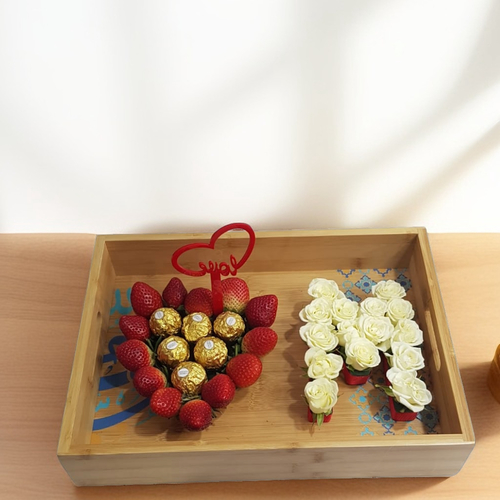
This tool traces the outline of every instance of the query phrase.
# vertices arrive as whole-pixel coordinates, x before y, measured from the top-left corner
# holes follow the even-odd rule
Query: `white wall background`
[[[239,220],[251,223],[257,229],[425,226],[431,231],[500,231],[500,2],[493,0],[378,0],[145,1],[48,1],[0,0],[0,232],[85,232],[102,233],[213,230],[226,223]]]

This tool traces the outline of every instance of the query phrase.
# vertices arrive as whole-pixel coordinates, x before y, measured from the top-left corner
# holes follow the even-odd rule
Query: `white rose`
[[[364,338],[348,335],[346,339],[345,350],[346,360],[346,364],[351,366],[354,370],[361,371],[377,366],[380,362],[380,357],[378,348],[370,341]]]
[[[390,368],[386,374],[387,378],[391,382],[391,386],[395,399],[413,412],[418,412],[423,410],[425,406],[429,404],[432,400],[432,396],[430,392],[423,381],[417,378],[415,371],[402,371],[397,368]]]
[[[395,325],[399,320],[406,319],[412,319],[415,314],[412,305],[409,301],[403,299],[397,298],[399,299],[393,299],[388,302],[387,315]]]
[[[342,321],[347,320],[352,320],[356,319],[359,310],[359,306],[356,302],[351,300],[344,297],[333,301],[332,309],[332,319],[334,324],[337,324]]]
[[[378,317],[383,317],[387,310],[387,302],[378,298],[374,297],[369,297],[361,302],[360,306],[360,310],[362,314]]]
[[[404,371],[416,371],[425,367],[425,362],[421,350],[421,349],[409,345],[402,342],[393,342],[391,347],[392,355],[387,355],[388,361],[390,365]]]
[[[321,297],[331,300],[329,301],[345,295],[340,291],[338,286],[336,282],[332,280],[328,280],[323,278],[315,278],[310,282],[308,290],[309,295],[315,298],[321,298]]]
[[[405,296],[406,292],[403,286],[396,282],[392,280],[388,280],[386,281],[381,281],[372,287],[372,293],[378,298],[387,301],[396,298],[401,298]]]
[[[335,328],[331,324],[329,325],[321,323],[308,323],[299,329],[299,334],[303,341],[310,347],[316,347],[322,349],[327,352],[332,351],[338,344],[338,339],[335,333]]]
[[[321,413],[330,413],[337,402],[338,386],[335,381],[324,378],[319,378],[307,383],[304,390],[304,394],[310,409],[312,413],[320,414]]]
[[[422,344],[424,340],[423,337],[423,333],[416,322],[412,320],[408,319],[403,319],[398,321],[396,325],[394,334],[392,338],[392,342],[403,342],[412,346],[418,346]]]
[[[316,298],[309,304],[302,309],[299,314],[300,319],[305,322],[310,322],[330,324],[332,323],[332,301],[328,300],[324,298]]]
[[[323,377],[332,380],[338,377],[343,365],[343,360],[341,356],[331,353],[327,354],[324,350],[314,347],[309,349],[305,354],[305,361],[308,368],[308,377],[315,379]]]
[[[375,317],[373,316],[363,315],[358,319],[359,330],[362,336],[369,340],[379,349],[385,353],[391,346],[391,339],[394,332],[394,327],[388,318],[384,317]]]
[[[346,335],[350,334],[355,337],[360,337],[360,335],[357,324],[358,325],[357,321],[345,320],[337,323],[337,329],[336,333],[338,340],[340,346],[345,346],[346,339]]]

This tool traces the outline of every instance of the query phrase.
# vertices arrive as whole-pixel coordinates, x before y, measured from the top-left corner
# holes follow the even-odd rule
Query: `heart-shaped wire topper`
[[[223,307],[223,300],[222,293],[221,276],[236,275],[238,270],[243,266],[250,256],[253,250],[255,243],[255,233],[249,224],[243,223],[232,223],[222,227],[213,233],[209,243],[191,243],[181,247],[174,252],[172,256],[172,264],[175,269],[183,274],[200,277],[209,274],[211,278],[213,309],[215,315],[221,314]],[[247,232],[249,236],[249,242],[246,250],[242,257],[238,260],[231,254],[228,262],[217,262],[210,260],[207,264],[199,262],[199,270],[193,270],[184,268],[178,261],[180,256],[193,249],[205,248],[206,249],[214,249],[217,241],[222,235],[233,230],[242,230]]]

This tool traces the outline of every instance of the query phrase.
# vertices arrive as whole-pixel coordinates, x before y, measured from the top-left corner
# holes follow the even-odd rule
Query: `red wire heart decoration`
[[[192,243],[184,246],[176,250],[172,256],[172,264],[175,269],[181,273],[191,276],[196,276],[200,277],[210,273],[211,279],[214,315],[219,315],[223,309],[223,303],[221,277],[231,275],[236,276],[237,270],[243,266],[250,256],[253,250],[255,243],[255,234],[251,226],[245,223],[232,223],[222,227],[213,233],[209,243]],[[189,270],[180,265],[178,261],[179,257],[188,251],[197,248],[203,248],[214,249],[218,239],[224,234],[235,229],[245,230],[249,236],[249,243],[245,252],[239,261],[231,254],[229,260],[229,264],[226,262],[217,262],[209,261],[207,266],[204,262],[199,262],[199,266],[200,270]]]

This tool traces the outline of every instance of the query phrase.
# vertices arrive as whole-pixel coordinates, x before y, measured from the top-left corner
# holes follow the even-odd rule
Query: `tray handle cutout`
[[[441,365],[441,360],[436,337],[434,325],[435,323],[433,315],[429,309],[425,309],[425,321],[429,337],[431,348],[431,350],[435,365],[437,371],[440,371]]]

